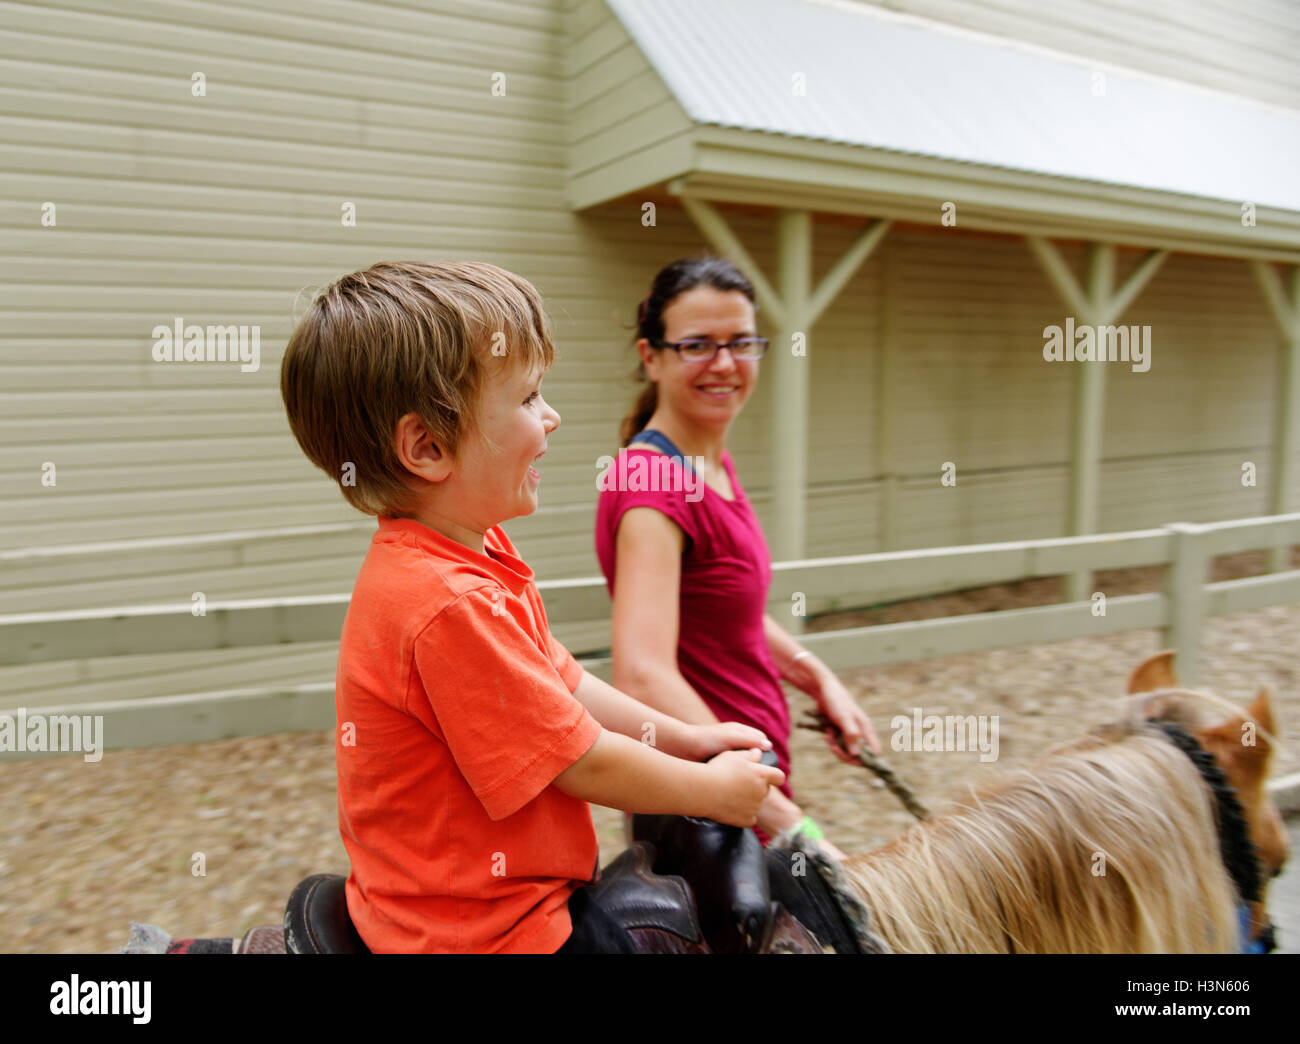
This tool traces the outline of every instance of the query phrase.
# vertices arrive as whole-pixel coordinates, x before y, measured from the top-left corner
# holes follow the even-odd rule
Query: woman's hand
[[[881,748],[870,719],[839,680],[828,669],[820,674],[820,688],[812,694],[823,714],[839,728],[843,745],[837,739],[833,730],[827,729],[825,733],[828,744],[835,755],[846,763],[857,764],[862,741],[875,753],[882,754]]]
[[[773,786],[759,809],[756,825],[773,839],[781,832],[789,829],[803,820],[804,814],[800,807],[778,789]],[[848,856],[824,837],[815,842],[828,857],[837,861],[844,861]]]
[[[699,761],[706,761],[718,754],[728,750],[758,748],[765,751],[772,749],[772,742],[761,730],[740,723],[725,722],[709,725],[691,725],[689,740],[689,758]]]

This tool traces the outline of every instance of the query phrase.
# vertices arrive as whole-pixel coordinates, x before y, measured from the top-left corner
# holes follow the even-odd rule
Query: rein
[[[1193,735],[1181,726],[1169,721],[1152,720],[1147,723],[1162,732],[1167,739],[1190,759],[1214,797],[1215,816],[1218,829],[1221,860],[1233,880],[1242,904],[1260,901],[1261,866],[1256,846],[1250,836],[1244,811],[1235,791],[1221,768]],[[1248,952],[1271,952],[1276,948],[1275,927],[1269,922],[1258,940],[1246,947]],[[1243,944],[1248,938],[1248,918],[1242,905],[1242,924]]]
[[[1150,725],[1162,732],[1169,741],[1189,758],[1213,794],[1222,862],[1234,881],[1240,898],[1244,902],[1258,902],[1260,897],[1260,865],[1257,851],[1249,833],[1244,811],[1234,789],[1219,766],[1194,736],[1181,726],[1169,721],[1149,721]]]
[[[1146,723],[1159,732],[1189,759],[1213,795],[1221,861],[1233,881],[1241,904],[1260,901],[1261,866],[1257,849],[1250,835],[1245,813],[1235,790],[1213,757],[1188,730],[1173,722],[1150,719]],[[863,766],[876,774],[916,819],[923,822],[930,815],[927,808],[884,760],[870,751],[864,743],[860,749],[859,760]],[[829,728],[837,737],[840,731],[825,715],[818,712],[807,712],[807,721],[799,723],[798,727],[824,732]],[[1270,923],[1253,946],[1256,952],[1271,952],[1276,946],[1274,925]],[[1242,935],[1246,939],[1247,927],[1243,920]]]

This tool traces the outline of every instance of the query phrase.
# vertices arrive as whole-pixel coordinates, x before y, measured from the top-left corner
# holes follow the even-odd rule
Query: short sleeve
[[[617,532],[623,516],[630,509],[640,507],[653,508],[666,516],[681,529],[686,539],[685,552],[699,540],[698,517],[690,500],[692,487],[703,495],[702,481],[697,478],[688,483],[683,465],[665,455],[650,452],[631,451],[617,459],[604,476],[600,496],[605,505],[610,541],[616,545]],[[656,482],[638,481],[637,467],[657,469]],[[651,483],[658,488],[637,488]]]
[[[423,629],[414,642],[414,681],[422,686],[456,766],[492,820],[503,819],[523,807],[587,752],[601,733],[600,725],[571,693],[551,656],[541,649],[510,612],[494,614],[489,592],[478,588],[459,597]],[[571,661],[571,654],[551,638]]]
[[[551,661],[570,692],[574,692],[580,683],[585,670],[567,648],[560,643],[548,630],[547,637],[550,648]]]

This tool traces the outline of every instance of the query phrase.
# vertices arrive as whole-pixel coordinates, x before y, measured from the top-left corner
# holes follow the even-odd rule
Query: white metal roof
[[[1093,181],[1300,211],[1300,112],[1043,49],[889,13],[865,5],[806,0],[606,0],[688,114],[694,121]],[[795,74],[805,76],[806,95],[795,92]],[[1104,73],[1104,93],[1094,93],[1097,73]]]

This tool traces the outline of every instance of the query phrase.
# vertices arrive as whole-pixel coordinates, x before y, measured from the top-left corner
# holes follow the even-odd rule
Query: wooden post
[[[1099,495],[1099,471],[1103,445],[1106,378],[1106,363],[1097,361],[1076,364],[1071,449],[1071,484],[1069,506],[1069,532],[1073,535],[1093,533],[1097,530]],[[1087,310],[1080,318],[1082,323],[1096,328],[1106,323],[1106,304],[1111,296],[1115,266],[1115,247],[1110,244],[1094,243],[1089,256]],[[1091,595],[1092,577],[1091,571],[1078,571],[1067,576],[1066,602],[1086,601]],[[1105,350],[1104,345],[1097,344],[1098,353]]]
[[[1189,686],[1198,685],[1200,676],[1199,651],[1200,636],[1205,613],[1205,585],[1207,581],[1208,557],[1203,548],[1204,526],[1188,523],[1172,523],[1165,527],[1172,537],[1173,555],[1168,572],[1166,587],[1167,612],[1162,644],[1176,651],[1179,677],[1182,683]]]
[[[811,349],[808,324],[812,269],[812,215],[807,210],[783,210],[777,221],[777,291],[785,307],[784,321],[772,345],[770,378],[774,391],[773,462],[771,479],[773,531],[771,545],[774,560],[789,560],[805,558],[809,392],[810,384]],[[795,633],[802,632],[803,617],[793,618]]]
[[[1120,288],[1113,289],[1116,255],[1113,244],[1093,243],[1088,266],[1088,287],[1085,292],[1052,242],[1041,237],[1025,236],[1025,241],[1066,306],[1083,324],[1095,327],[1113,324],[1147,284],[1166,258],[1167,251],[1151,251],[1136,267]],[[1074,364],[1081,367],[1074,380],[1070,459],[1070,486],[1067,530],[1070,535],[1085,535],[1096,531],[1099,514],[1099,471],[1102,454],[1105,401],[1105,364],[1097,361]],[[1088,600],[1092,583],[1091,571],[1077,571],[1066,576],[1066,602]],[[1106,346],[1097,339],[1097,351],[1104,351]]]
[[[894,447],[894,431],[895,415],[893,392],[898,354],[898,337],[899,295],[901,290],[900,265],[897,249],[887,251],[882,260],[882,282],[875,369],[873,442],[874,448],[873,475],[880,481],[878,512],[878,551],[897,550],[898,470]]]
[[[1290,512],[1294,497],[1294,454],[1300,416],[1300,345],[1300,265],[1292,266],[1287,291],[1272,264],[1256,260],[1252,266],[1271,313],[1283,339],[1279,357],[1269,502],[1271,515],[1280,515]],[[1290,544],[1271,547],[1268,556],[1268,571],[1277,572],[1289,569]]]

